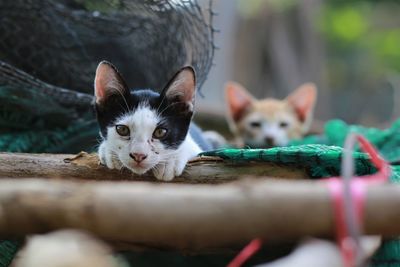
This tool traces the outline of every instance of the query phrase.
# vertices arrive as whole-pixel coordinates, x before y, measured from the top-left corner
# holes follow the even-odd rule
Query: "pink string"
[[[333,206],[336,230],[337,241],[341,250],[342,258],[343,256],[344,265],[348,267],[355,266],[356,258],[356,251],[357,247],[353,240],[349,239],[349,232],[345,217],[345,204],[343,198],[343,182],[336,178],[326,180],[331,196]],[[355,211],[357,223],[361,224],[363,220],[365,197],[365,192],[366,184],[358,179],[351,181],[350,187],[351,185],[351,192],[352,200],[355,205]]]
[[[239,267],[257,252],[261,247],[262,243],[261,239],[253,239],[249,244],[245,246],[243,250],[226,266],[229,267]]]

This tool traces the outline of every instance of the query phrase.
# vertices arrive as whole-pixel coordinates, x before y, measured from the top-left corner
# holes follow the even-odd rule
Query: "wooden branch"
[[[73,178],[77,179],[96,180],[131,180],[156,181],[152,174],[146,174],[141,176],[135,175],[127,169],[122,171],[110,170],[99,164],[98,158],[96,154],[88,154],[83,152],[77,155],[49,154],[0,153],[0,177],[18,178],[25,177],[68,179]],[[236,164],[225,162],[219,158],[201,157],[189,163],[184,173],[181,177],[173,179],[173,182],[198,183],[219,183],[234,180],[243,176],[251,175],[256,176],[266,176],[282,178],[303,179],[308,177],[304,170],[299,168],[278,165],[273,163],[260,163]]]
[[[216,185],[166,184],[143,182],[94,182],[62,181],[39,179],[1,179],[0,184],[0,237],[21,236],[28,234],[64,228],[85,229],[106,240],[122,242],[155,248],[197,251],[241,245],[255,237],[265,238],[270,241],[293,239],[305,236],[331,236],[334,229],[332,212],[328,190],[322,183],[314,181],[292,181],[268,179],[249,179],[238,182]],[[378,185],[368,189],[365,213],[365,233],[389,236],[398,236],[400,232],[400,214],[400,185]]]

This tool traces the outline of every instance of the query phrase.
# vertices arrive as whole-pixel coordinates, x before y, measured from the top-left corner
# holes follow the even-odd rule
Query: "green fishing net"
[[[295,167],[304,168],[311,178],[319,178],[336,176],[340,175],[340,166],[342,154],[342,148],[335,146],[331,146],[315,144],[313,145],[303,145],[284,147],[280,147],[268,149],[225,149],[202,153],[205,156],[217,156],[229,161],[240,163],[253,161],[262,162],[271,162],[284,165],[290,165]],[[355,152],[353,155],[355,162],[356,175],[365,175],[375,172],[376,170],[371,164],[367,155],[363,153]]]
[[[333,120],[326,123],[323,135],[315,135],[309,136],[301,140],[292,141],[291,145],[316,144],[321,144],[338,146],[342,147],[346,137],[349,132],[353,132],[361,134],[365,137],[376,147],[386,160],[392,163],[400,162],[400,119],[392,124],[389,128],[383,130],[375,128],[369,128],[357,125],[349,125],[340,120]]]
[[[3,267],[9,266],[14,257],[18,250],[21,244],[19,243],[21,242],[6,240],[2,240],[4,241],[0,241],[0,266]]]

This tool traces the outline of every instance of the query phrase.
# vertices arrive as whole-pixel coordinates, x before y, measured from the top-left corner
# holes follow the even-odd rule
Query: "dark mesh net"
[[[211,1],[202,1],[201,5],[195,0],[55,0],[2,0],[0,4],[0,59],[48,83],[82,92],[91,93],[95,68],[99,61],[105,59],[110,61],[118,67],[131,87],[160,89],[177,70],[187,64],[193,65],[197,73],[199,85],[203,83],[211,66],[214,49],[213,40]]]
[[[212,20],[211,0],[202,0],[201,4],[195,0],[42,0],[0,0],[0,151],[37,152],[74,152],[93,149],[96,143],[97,131],[96,123],[91,105],[95,70],[99,61],[106,59],[116,65],[132,88],[149,88],[160,90],[178,69],[189,64],[196,69],[198,85],[200,88],[210,69],[214,52]]]

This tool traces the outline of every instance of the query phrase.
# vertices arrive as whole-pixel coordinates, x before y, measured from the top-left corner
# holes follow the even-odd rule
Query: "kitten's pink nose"
[[[147,155],[139,153],[130,153],[129,155],[135,162],[139,163],[146,159],[147,157]]]

